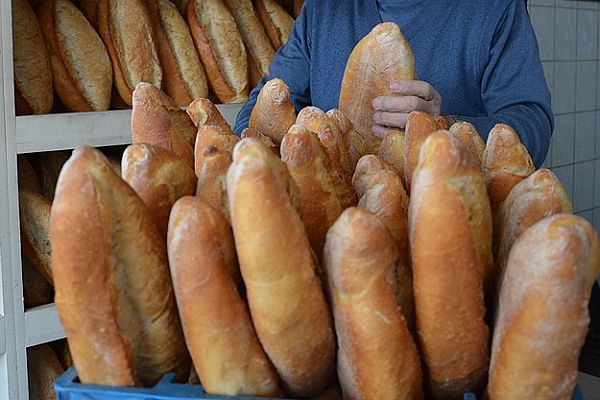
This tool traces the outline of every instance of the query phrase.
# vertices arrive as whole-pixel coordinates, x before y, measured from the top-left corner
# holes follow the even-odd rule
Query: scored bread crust
[[[381,146],[378,153],[379,158],[391,165],[402,180],[404,186],[405,173],[404,175],[404,156],[405,136],[405,132],[394,130],[389,130],[382,142]]]
[[[200,128],[205,125],[216,125],[222,128],[222,129],[231,131],[231,127],[213,103],[208,98],[199,98],[190,103],[186,108],[186,111],[192,121],[197,128]]]
[[[340,111],[336,109],[331,109],[326,114],[338,129],[342,137],[346,149],[347,157],[349,161],[351,170],[354,170],[360,158],[365,155],[373,153],[372,149],[368,149],[364,139],[354,128],[354,127],[350,120]]]
[[[294,21],[292,17],[287,13],[283,7],[273,0],[257,0],[255,4],[258,15],[266,33],[274,49],[276,50],[283,46],[287,41],[293,27]]]
[[[421,148],[427,137],[440,129],[434,118],[426,113],[416,111],[409,113],[405,130],[404,145],[404,180],[407,191],[411,193],[412,178],[419,159]]]
[[[53,278],[51,256],[52,252],[51,247],[49,231],[49,226],[51,210],[51,202],[40,193],[33,192],[29,190],[19,190],[19,204],[20,230],[22,246],[24,254],[34,267],[49,283],[53,284]]]
[[[249,127],[259,133],[270,137],[276,144],[280,144],[284,136],[288,131],[292,125],[296,123],[296,113],[294,105],[291,100],[291,93],[290,89],[283,80],[276,78],[266,82],[259,92],[255,105],[250,116]]]
[[[449,130],[450,133],[463,143],[471,153],[479,168],[481,168],[483,153],[485,149],[485,143],[476,129],[473,125],[467,122],[458,122],[451,126]]]

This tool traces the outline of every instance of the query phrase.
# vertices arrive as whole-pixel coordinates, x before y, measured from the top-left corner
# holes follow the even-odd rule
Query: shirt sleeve
[[[488,134],[495,124],[504,123],[514,128],[530,153],[535,165],[539,168],[546,158],[554,125],[554,119],[551,109],[550,93],[546,83],[535,35],[524,2],[520,0],[512,0],[497,25],[489,46],[484,44],[480,49],[489,50],[489,54],[479,54],[478,58],[488,62],[483,67],[481,95],[487,112],[487,117],[473,117],[466,115],[460,115],[456,118],[472,123],[487,141]]]
[[[297,111],[311,104],[310,85],[310,40],[309,23],[311,12],[311,1],[306,1],[299,16],[296,20],[287,42],[275,55],[269,68],[269,76],[263,78],[257,86],[250,93],[248,102],[241,109],[237,117],[234,131],[238,136],[249,124],[250,114],[255,104],[259,92],[267,81],[276,78],[282,79],[290,88],[292,101]]]

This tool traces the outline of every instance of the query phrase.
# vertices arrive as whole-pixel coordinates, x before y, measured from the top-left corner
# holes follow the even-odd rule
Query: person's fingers
[[[376,112],[373,117],[375,124],[389,127],[402,129],[406,126],[408,115],[408,113],[392,112]]]
[[[435,89],[428,83],[424,81],[414,80],[405,80],[391,83],[390,89],[393,93],[402,95],[407,96],[417,96],[430,101],[435,99],[440,96]]]
[[[426,100],[416,96],[384,96],[378,97],[373,101],[373,106],[376,111],[395,112],[399,113],[401,112],[406,113],[414,111],[429,111],[429,107]]]
[[[388,132],[389,132],[389,128],[382,126],[378,125],[374,125],[372,128],[372,133],[376,136],[381,139],[384,139]]]

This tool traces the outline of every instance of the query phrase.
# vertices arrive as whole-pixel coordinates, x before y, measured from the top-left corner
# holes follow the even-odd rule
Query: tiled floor
[[[580,372],[578,378],[578,383],[584,397],[584,400],[600,400],[600,378],[591,375],[585,374]]]

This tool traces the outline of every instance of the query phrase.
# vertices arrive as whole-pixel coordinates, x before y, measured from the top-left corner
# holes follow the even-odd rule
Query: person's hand
[[[372,105],[375,111],[373,117],[375,124],[372,130],[377,137],[384,138],[389,129],[404,129],[407,122],[408,114],[413,111],[422,111],[434,116],[440,116],[442,100],[438,92],[427,82],[415,80],[406,80],[391,83],[390,90],[395,95],[389,96],[383,96],[375,98]]]

